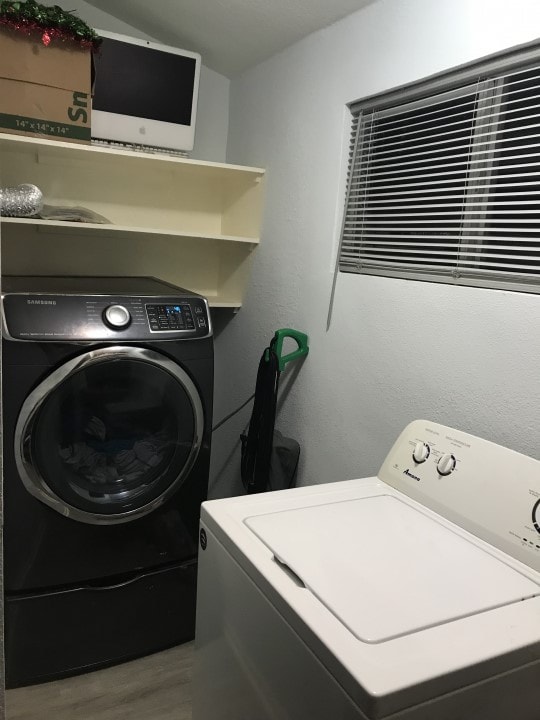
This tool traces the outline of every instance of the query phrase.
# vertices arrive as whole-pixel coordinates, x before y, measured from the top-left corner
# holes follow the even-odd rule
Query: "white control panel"
[[[419,420],[412,423],[402,432],[387,457],[378,475],[385,482],[540,572],[540,462],[529,457],[460,431],[434,423]]]

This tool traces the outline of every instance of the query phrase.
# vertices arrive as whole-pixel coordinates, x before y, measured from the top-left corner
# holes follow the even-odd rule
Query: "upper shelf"
[[[192,160],[163,155],[0,134],[1,184],[5,186],[32,183],[40,187],[46,204],[86,207],[106,217],[113,225],[167,233],[198,234],[202,236],[231,236],[258,239],[260,230],[260,183],[265,171],[261,169]]]
[[[2,255],[4,272],[14,274],[135,274],[152,275],[203,294],[216,306],[241,306],[248,277],[251,251],[259,241],[264,169],[187,159],[174,156],[0,134],[0,184],[8,187],[30,182],[42,189],[45,205],[81,206],[105,216],[107,224],[80,223],[14,218],[3,218]]]
[[[112,164],[119,166],[123,164],[131,166],[135,163],[174,168],[181,172],[204,174],[210,177],[225,176],[230,176],[236,173],[251,174],[256,178],[264,176],[264,169],[255,167],[213,162],[180,157],[155,152],[145,152],[126,149],[119,147],[108,147],[101,145],[89,145],[15,135],[1,133],[0,138],[0,148],[1,152],[12,151],[32,155],[40,155],[44,157],[55,158],[61,161],[77,162],[84,161]]]

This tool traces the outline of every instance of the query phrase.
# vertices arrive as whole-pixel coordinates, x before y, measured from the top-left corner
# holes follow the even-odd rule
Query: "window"
[[[528,49],[350,106],[353,122],[347,196],[339,259],[339,270],[535,292],[540,292],[540,49]]]

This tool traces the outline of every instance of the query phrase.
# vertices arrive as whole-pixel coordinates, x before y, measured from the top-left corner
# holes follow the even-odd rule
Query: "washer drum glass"
[[[26,400],[19,417],[16,434],[16,453],[19,470],[26,488],[35,496],[62,514],[90,523],[126,522],[149,512],[166,500],[182,483],[194,462],[200,446],[203,426],[202,407],[199,395],[192,381],[179,365],[159,353],[139,348],[111,348],[90,352],[67,363],[50,375]]]

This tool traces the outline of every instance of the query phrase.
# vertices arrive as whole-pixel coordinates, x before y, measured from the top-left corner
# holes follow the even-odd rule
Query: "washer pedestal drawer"
[[[60,590],[5,597],[5,620],[6,686],[10,688],[33,684],[88,671],[149,654],[193,639],[195,624],[196,584],[197,563],[195,559],[188,562],[149,573],[103,580],[100,585],[79,586]]]

